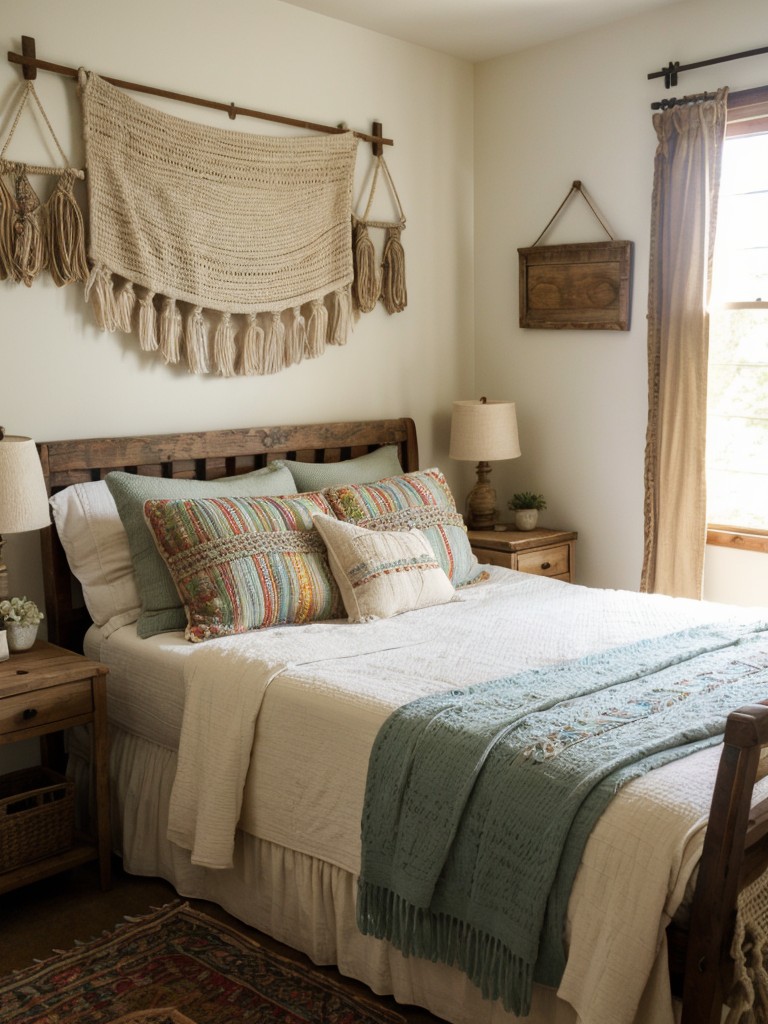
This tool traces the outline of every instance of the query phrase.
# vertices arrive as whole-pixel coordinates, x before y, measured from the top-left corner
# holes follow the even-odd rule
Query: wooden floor
[[[44,880],[0,896],[0,977],[29,966],[36,960],[48,958],[56,951],[72,948],[77,941],[86,941],[112,929],[126,917],[139,916],[179,898],[172,886],[163,880],[131,876],[122,871],[120,861],[116,859],[113,866],[113,886],[107,893],[100,890],[96,863]],[[253,936],[265,945],[290,957],[308,962],[302,955],[240,923],[214,904],[196,900],[187,901],[196,908]],[[387,998],[381,998],[381,1004],[398,1011],[412,1024],[443,1024],[436,1017],[415,1008],[402,1007]],[[370,999],[370,990],[340,975],[332,968],[322,968],[330,971],[353,991],[364,991]]]

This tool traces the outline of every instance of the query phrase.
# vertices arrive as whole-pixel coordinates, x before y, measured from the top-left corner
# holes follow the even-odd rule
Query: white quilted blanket
[[[231,865],[235,828],[358,873],[361,813],[369,752],[378,729],[393,708],[424,694],[491,679],[715,619],[748,617],[746,610],[664,597],[584,588],[523,574],[496,571],[491,582],[466,590],[458,602],[366,624],[328,623],[273,630],[206,643],[185,661],[186,698],[177,771],[171,806],[169,839],[191,851],[193,862],[217,869]],[[569,907],[569,962],[558,994],[573,1005],[585,1024],[614,1024],[633,1020],[649,979],[659,967],[663,929],[679,904],[699,852],[720,748],[714,748],[649,774],[626,787],[603,815],[586,848]],[[660,993],[658,1023],[672,1020],[671,1001]]]

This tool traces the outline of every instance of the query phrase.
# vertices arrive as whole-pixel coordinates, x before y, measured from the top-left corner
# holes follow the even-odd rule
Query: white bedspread
[[[215,868],[230,865],[236,826],[260,838],[359,873],[360,821],[369,751],[380,726],[394,707],[425,694],[482,681],[715,619],[749,617],[748,611],[665,597],[593,590],[500,569],[491,582],[462,592],[462,601],[368,624],[326,623],[274,630],[205,643],[184,659],[185,706],[177,773],[172,799],[169,838],[192,852],[193,862]],[[659,969],[663,930],[679,903],[700,850],[719,752],[714,748],[651,773],[626,787],[603,816],[588,843],[569,905],[570,953],[559,995],[572,1004],[585,1024],[616,1024],[633,1020],[652,971]],[[662,994],[656,997],[658,1024],[672,1021],[671,1001]]]

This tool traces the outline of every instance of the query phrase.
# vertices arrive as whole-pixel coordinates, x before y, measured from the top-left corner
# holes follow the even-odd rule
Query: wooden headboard
[[[263,467],[277,457],[309,462],[334,462],[362,455],[384,445],[397,444],[400,462],[405,472],[418,469],[418,452],[415,425],[410,418],[247,428],[204,432],[70,440],[39,443],[38,447],[49,495],[75,483],[99,480],[115,469],[153,476],[208,480],[245,473]],[[77,581],[73,577],[53,525],[41,532],[48,640],[67,648],[82,652],[82,640],[90,622]]]

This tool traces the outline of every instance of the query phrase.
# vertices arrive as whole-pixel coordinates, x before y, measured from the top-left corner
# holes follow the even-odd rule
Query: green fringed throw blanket
[[[501,998],[507,1010],[528,1014],[533,980],[557,986],[564,968],[563,924],[571,886],[590,830],[619,787],[657,766],[719,741],[729,711],[768,696],[768,623],[735,626],[704,626],[496,681],[417,700],[397,710],[382,727],[371,754],[362,824],[362,858],[356,917],[361,931],[390,941],[404,953],[459,966],[489,999]]]
[[[309,137],[272,137],[199,125],[147,107],[92,73],[80,72],[80,84],[88,171],[91,271],[85,290],[102,330],[137,331],[142,350],[159,352],[168,364],[185,359],[192,373],[266,374],[322,353],[327,344],[344,345],[353,324],[351,288],[353,277],[351,230],[352,184],[357,143],[353,132]]]

